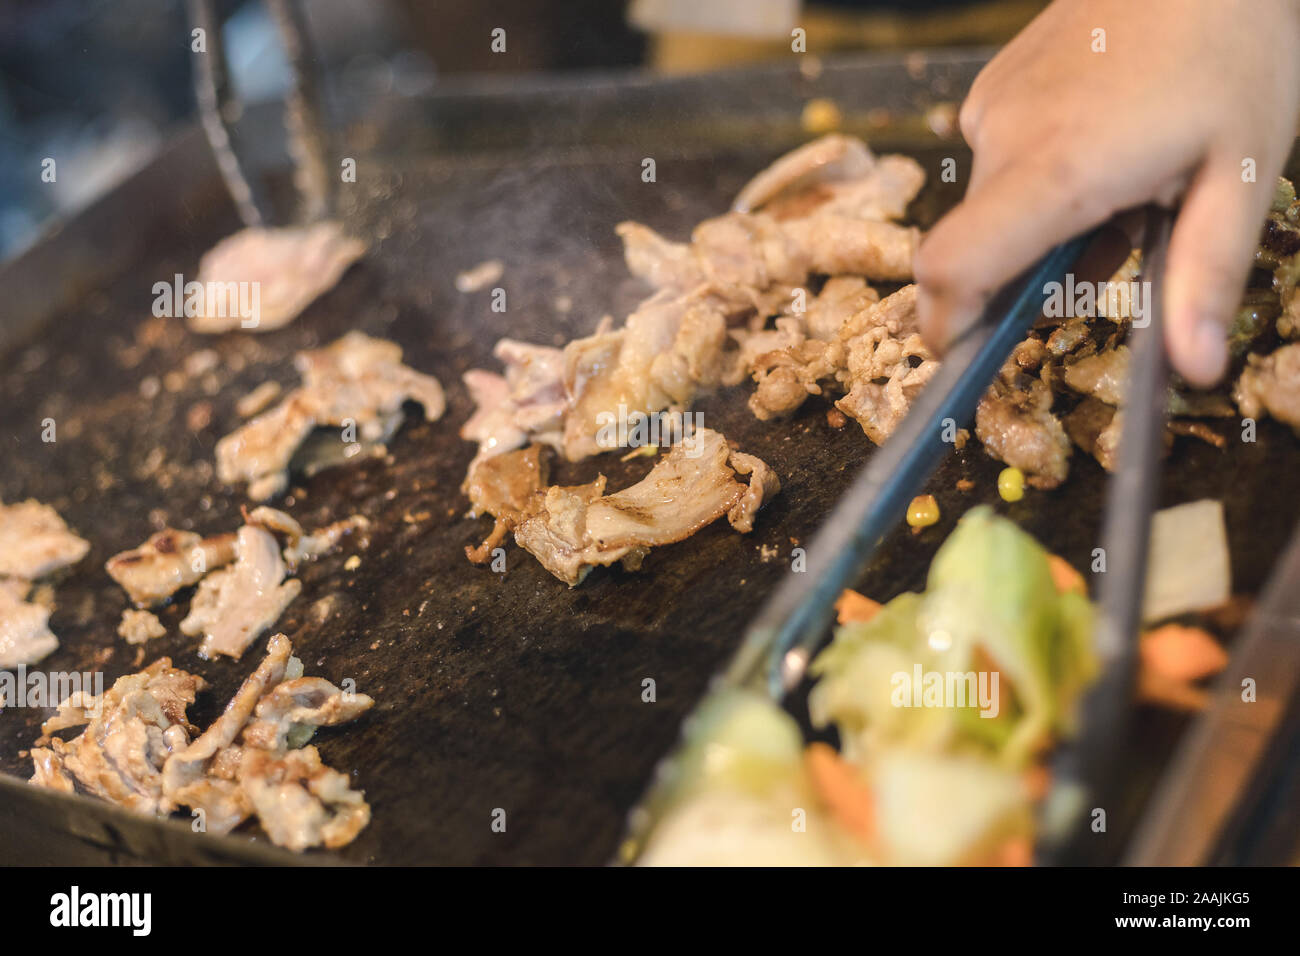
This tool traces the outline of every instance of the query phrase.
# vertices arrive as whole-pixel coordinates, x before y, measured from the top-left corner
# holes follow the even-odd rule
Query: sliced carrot
[[[870,621],[881,608],[881,604],[851,589],[845,589],[835,603],[839,624]]]
[[[1032,865],[1033,859],[1033,849],[1031,841],[1027,837],[1019,836],[1007,840],[1000,848],[997,865],[1009,867],[1027,867]]]
[[[1205,629],[1175,624],[1167,624],[1149,631],[1142,636],[1140,647],[1141,660],[1144,667],[1166,679],[1183,682],[1196,681],[1221,671],[1228,664],[1228,654]]]
[[[1058,593],[1068,593],[1072,592],[1087,596],[1086,584],[1082,575],[1064,559],[1052,553],[1049,557],[1050,571]]]
[[[857,770],[841,758],[835,749],[823,742],[814,742],[805,749],[804,762],[809,776],[818,795],[840,823],[850,832],[868,844],[874,840],[875,822],[873,794]]]

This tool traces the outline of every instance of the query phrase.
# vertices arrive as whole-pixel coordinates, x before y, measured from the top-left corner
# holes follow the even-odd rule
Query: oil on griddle
[[[58,586],[51,626],[63,644],[41,667],[53,670],[103,669],[108,681],[133,670],[135,651],[114,633],[127,599],[102,570],[106,557],[142,541],[163,523],[203,532],[234,530],[244,498],[214,481],[213,444],[238,424],[235,401],[267,377],[293,386],[292,354],[356,329],[400,342],[412,367],[435,374],[448,391],[448,412],[437,424],[411,417],[389,445],[390,457],[295,480],[284,507],[308,527],[360,512],[373,521],[364,550],[355,540],[302,570],[303,592],[279,621],[309,670],[337,682],[351,677],[378,705],[358,723],[317,734],[325,762],[351,773],[373,807],[373,823],[336,856],[344,862],[423,863],[599,864],[612,859],[628,812],[714,672],[734,650],[750,614],[790,566],[790,551],[808,538],[872,451],[856,424],[833,430],[819,401],[808,401],[792,420],[761,424],[745,408],[749,385],[706,396],[696,405],[707,423],[775,467],[784,487],[746,536],[720,522],[679,544],[654,550],[639,573],[600,568],[572,591],[513,546],[505,575],[468,564],[463,547],[479,543],[489,523],[467,521],[459,484],[474,448],[456,435],[471,408],[459,377],[470,366],[495,367],[489,349],[503,334],[549,345],[589,332],[606,311],[621,318],[645,293],[626,271],[612,226],[632,217],[676,238],[725,207],[744,180],[793,143],[782,139],[757,148],[660,157],[655,184],[641,182],[640,153],[608,148],[595,154],[490,160],[363,158],[357,189],[343,196],[341,214],[350,228],[373,241],[370,254],[288,328],[263,335],[196,336],[179,321],[151,317],[152,283],[194,270],[200,253],[239,226],[224,199],[193,205],[129,272],[85,293],[0,365],[0,430],[7,449],[0,494],[6,502],[32,496],[53,505],[93,545],[89,556]],[[931,484],[944,518],[919,536],[895,533],[860,587],[880,600],[921,584],[932,554],[965,508],[993,502],[1056,552],[1083,567],[1096,538],[1104,474],[1090,458],[1076,453],[1067,485],[1008,506],[996,497],[997,464],[974,443],[947,461]],[[1295,520],[1300,502],[1276,491],[1300,464],[1300,444],[1284,429],[1262,421],[1258,443],[1219,450],[1181,439],[1166,463],[1163,504],[1214,495],[1226,502],[1236,591],[1257,592]],[[164,654],[212,682],[190,713],[200,726],[215,716],[259,658],[264,638],[239,661],[201,661],[176,627],[188,598],[160,612],[169,635],[147,645],[147,661]],[[1147,710],[1130,759],[1135,803],[1149,786],[1183,719]],[[41,712],[0,712],[0,771],[26,778]],[[930,177],[912,218],[927,226],[958,194],[937,176],[942,158],[962,152],[932,144],[913,150]],[[651,461],[606,455],[557,470],[560,482],[586,481],[602,470],[616,489],[642,477]],[[463,295],[453,287],[456,273],[489,259],[503,260],[507,312],[492,312],[489,290]],[[209,371],[185,361],[202,348],[216,351]],[[42,443],[40,422],[57,421],[58,442]],[[645,678],[656,681],[657,702],[641,702]],[[505,833],[490,828],[496,807],[508,813]]]

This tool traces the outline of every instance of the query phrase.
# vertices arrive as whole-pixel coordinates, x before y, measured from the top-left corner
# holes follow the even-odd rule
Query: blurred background
[[[371,95],[417,95],[435,88],[443,76],[483,74],[515,76],[521,84],[538,73],[638,68],[664,73],[697,72],[788,57],[794,26],[806,30],[808,49],[820,52],[999,44],[1013,35],[1046,4],[1041,0],[712,0],[302,0],[325,104],[338,90]],[[191,13],[187,0],[8,0],[0,6],[0,162],[7,171],[33,171],[0,178],[0,259],[11,257],[35,240],[48,220],[76,211],[145,163],[170,135],[194,119],[195,103],[190,36]],[[236,95],[246,104],[282,97],[290,80],[287,65],[271,15],[262,0],[215,0]],[[486,39],[497,26],[508,30],[507,52],[494,55]],[[43,183],[38,170],[48,156],[57,156],[61,173],[53,183]]]

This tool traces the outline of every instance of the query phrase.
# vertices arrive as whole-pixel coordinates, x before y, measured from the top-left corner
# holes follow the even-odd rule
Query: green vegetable
[[[733,690],[710,695],[692,717],[677,771],[683,790],[725,785],[760,794],[779,784],[798,779],[801,772],[803,742],[801,731],[793,718],[763,695],[747,691]]]
[[[905,594],[886,604],[872,621],[840,629],[833,643],[813,663],[812,674],[822,677],[809,699],[814,723],[834,721],[839,726],[848,756],[885,744],[903,743],[926,750],[983,751],[997,756],[1006,766],[1025,766],[1054,733],[1070,730],[1076,699],[1096,668],[1091,645],[1091,607],[1083,596],[1057,594],[1046,551],[1029,535],[985,506],[966,514],[933,560],[924,595]],[[961,675],[971,675],[963,689],[991,690],[995,674],[999,693],[994,707],[981,706],[971,695],[961,707],[946,698],[937,706],[908,706],[886,692],[916,683],[898,676],[915,674],[921,672],[961,682]]]

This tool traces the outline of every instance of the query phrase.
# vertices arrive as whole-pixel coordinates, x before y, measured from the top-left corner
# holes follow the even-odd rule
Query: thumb
[[[1240,302],[1263,221],[1273,194],[1273,177],[1262,177],[1256,182],[1243,182],[1241,167],[1235,159],[1207,159],[1186,190],[1170,239],[1164,284],[1166,340],[1172,367],[1192,385],[1209,386],[1219,381],[1226,369],[1228,358],[1226,338],[1229,325]]]

